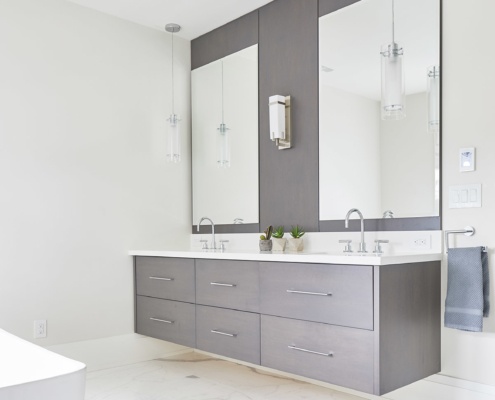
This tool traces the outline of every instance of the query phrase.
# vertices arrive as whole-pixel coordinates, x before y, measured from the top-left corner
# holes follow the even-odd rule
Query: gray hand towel
[[[448,249],[448,271],[447,294],[445,305],[444,325],[446,327],[469,331],[481,332],[483,328],[483,316],[487,317],[489,312],[489,285],[488,254],[484,252],[482,247],[474,247],[470,248],[454,248]]]

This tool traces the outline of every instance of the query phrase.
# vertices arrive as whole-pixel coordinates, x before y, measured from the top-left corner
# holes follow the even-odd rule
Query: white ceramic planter
[[[287,244],[287,250],[290,252],[300,252],[304,250],[304,245],[303,238],[289,238]]]
[[[288,239],[282,238],[276,238],[272,237],[273,247],[272,246],[272,251],[281,252],[285,251],[287,240]]]

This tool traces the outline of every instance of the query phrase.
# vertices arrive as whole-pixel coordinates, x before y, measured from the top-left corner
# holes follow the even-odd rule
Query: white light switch
[[[481,207],[482,205],[481,198],[482,200],[481,184],[474,184],[470,185],[450,186],[449,189],[449,208],[468,208]]]

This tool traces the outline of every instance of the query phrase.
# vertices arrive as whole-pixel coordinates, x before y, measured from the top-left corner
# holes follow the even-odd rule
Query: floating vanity
[[[145,335],[251,363],[378,395],[383,394],[440,371],[440,254],[423,254],[384,256],[350,256],[326,254],[262,254],[254,252],[132,251],[135,261],[136,315],[136,332]]]

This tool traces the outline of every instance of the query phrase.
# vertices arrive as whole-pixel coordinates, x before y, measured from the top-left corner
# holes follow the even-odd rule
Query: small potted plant
[[[272,232],[273,240],[272,238],[273,244],[273,251],[283,252],[285,250],[287,239],[283,238],[284,234],[284,228],[283,226],[279,226]]]
[[[273,230],[273,226],[270,225],[264,232],[265,233],[260,236],[259,246],[261,251],[271,251],[272,249],[272,242],[271,238]]]
[[[288,250],[292,252],[299,252],[303,251],[304,247],[304,245],[302,237],[305,233],[302,229],[302,228],[297,225],[291,227],[290,235],[292,236],[288,241]]]

